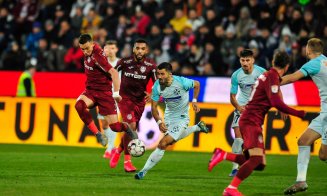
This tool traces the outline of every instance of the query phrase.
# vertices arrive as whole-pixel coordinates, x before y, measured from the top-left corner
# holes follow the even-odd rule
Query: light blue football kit
[[[315,131],[321,135],[322,137],[322,144],[327,145],[327,57],[323,55],[321,55],[317,57],[313,59],[312,59],[301,67],[300,71],[302,72],[304,76],[310,76],[318,88],[321,101],[321,108],[320,115],[311,121],[309,128]]]
[[[251,95],[252,87],[259,76],[266,71],[265,69],[256,65],[254,65],[253,70],[251,74],[247,74],[242,70],[244,69],[240,68],[233,73],[231,77],[231,86],[230,93],[233,94],[237,94],[237,101],[240,106],[243,106],[247,104],[250,96]],[[234,118],[232,123],[232,127],[239,127],[238,123],[240,115],[239,111],[235,109],[234,114]],[[240,90],[238,93],[238,89]]]
[[[165,103],[166,107],[164,115],[164,120],[166,125],[168,129],[167,133],[171,136],[177,141],[187,136],[185,132],[188,126],[190,120],[189,117],[189,90],[194,88],[194,82],[193,80],[178,76],[173,76],[173,81],[171,85],[162,90],[161,89],[158,79],[155,83],[152,90],[152,100],[159,101],[160,96],[162,97]]]

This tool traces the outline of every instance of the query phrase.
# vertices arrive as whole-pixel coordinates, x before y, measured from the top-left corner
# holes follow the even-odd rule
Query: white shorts
[[[327,113],[320,113],[316,118],[312,120],[308,127],[316,132],[321,135],[322,140],[322,144],[327,145]]]
[[[189,123],[189,119],[182,119],[178,121],[175,121],[165,122],[168,129],[168,130],[165,134],[165,135],[169,134],[175,141],[177,141],[185,137],[185,132],[188,127]]]
[[[241,115],[239,111],[238,110],[234,110],[234,116],[231,127],[233,128],[238,127],[239,127],[239,123],[240,115]]]

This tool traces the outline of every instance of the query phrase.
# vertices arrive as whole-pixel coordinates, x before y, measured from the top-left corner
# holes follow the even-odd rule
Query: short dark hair
[[[114,45],[118,47],[118,44],[116,40],[109,40],[104,44],[107,45]]]
[[[167,62],[164,62],[160,64],[157,66],[158,71],[159,70],[160,70],[164,69],[169,72],[171,73],[172,71],[172,65],[171,64]]]
[[[273,59],[273,63],[275,67],[284,68],[290,63],[290,58],[288,54],[284,51],[279,51],[275,53]]]
[[[85,43],[93,41],[93,39],[91,35],[92,34],[81,34],[79,37],[79,43],[81,44],[85,44]]]
[[[253,57],[253,53],[254,54],[252,50],[248,49],[245,49],[240,52],[240,57]]]
[[[148,43],[147,40],[140,38],[139,38],[135,40],[134,44],[137,43],[145,43],[148,47]]]
[[[316,38],[312,38],[310,39],[309,39],[307,43],[308,47],[312,50],[313,53],[323,53],[324,46],[322,41],[320,39]]]

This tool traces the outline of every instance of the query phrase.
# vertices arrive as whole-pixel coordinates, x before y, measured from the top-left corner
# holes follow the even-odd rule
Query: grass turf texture
[[[212,153],[178,152],[167,151],[160,163],[150,170],[143,180],[138,181],[134,179],[134,173],[125,173],[123,169],[123,155],[118,166],[114,169],[109,168],[108,161],[102,158],[104,149],[96,148],[63,147],[53,146],[23,145],[16,145],[0,144],[0,195],[99,195],[196,195],[221,195],[223,190],[230,182],[232,178],[228,177],[231,167],[229,162],[220,163],[212,172],[207,172],[207,165]],[[268,164],[264,172],[254,172],[238,189],[247,196],[276,195],[283,195],[283,190],[295,181],[296,171],[296,156],[287,156],[267,155]],[[319,160],[317,156],[312,156],[310,162],[308,179],[309,191],[296,195],[327,195],[327,183],[326,179],[327,165]],[[151,151],[149,150],[145,155],[139,158],[133,158],[133,162],[138,169],[142,168]]]

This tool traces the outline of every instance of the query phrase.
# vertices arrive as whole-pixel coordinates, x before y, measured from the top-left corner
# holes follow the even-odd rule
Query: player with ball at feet
[[[172,66],[170,63],[164,62],[157,67],[157,76],[158,80],[154,83],[152,90],[152,96],[151,107],[153,116],[159,127],[160,131],[164,133],[164,137],[160,141],[158,147],[151,153],[142,170],[135,175],[135,179],[142,179],[150,169],[154,167],[162,158],[167,147],[195,132],[201,132],[208,133],[209,129],[207,128],[205,123],[201,121],[196,125],[188,127],[189,121],[189,90],[193,88],[194,89],[192,107],[196,113],[200,111],[197,100],[200,88],[200,84],[198,81],[172,75]],[[166,106],[164,116],[164,120],[159,116],[158,107],[159,96],[162,97]]]
[[[121,81],[120,92],[122,99],[118,104],[121,115],[124,121],[128,123],[132,130],[136,133],[140,119],[144,110],[146,102],[150,100],[150,94],[146,92],[146,88],[149,81],[151,78],[154,82],[156,79],[155,70],[156,72],[156,64],[150,59],[146,57],[149,50],[147,41],[143,39],[137,39],[134,44],[133,49],[133,54],[131,57],[123,58],[117,63],[116,69],[121,72]],[[132,138],[128,135],[124,134],[122,138],[119,147],[112,150],[111,154],[110,167],[115,168],[119,161],[122,150],[125,154],[124,161],[124,170],[127,172],[135,172],[136,170],[131,161],[131,157],[127,147]]]

